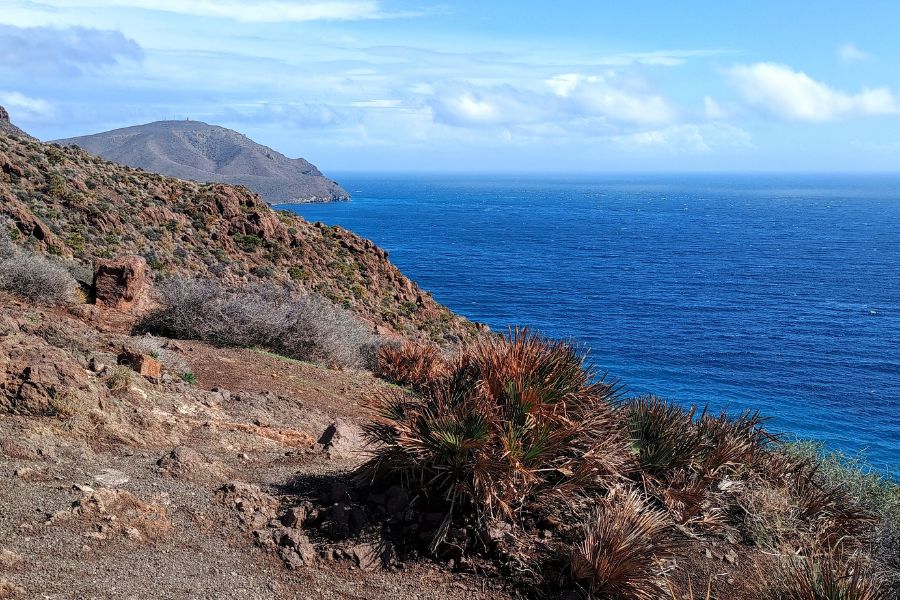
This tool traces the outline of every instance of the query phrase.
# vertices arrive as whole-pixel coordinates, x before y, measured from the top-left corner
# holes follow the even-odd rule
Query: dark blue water
[[[737,411],[748,406],[772,417],[770,428],[828,442],[831,447],[853,452],[865,448],[872,464],[897,473],[900,468],[900,176],[820,176],[816,175],[517,177],[346,175],[339,179],[354,196],[352,203],[291,206],[309,220],[339,224],[375,241],[405,273],[455,311],[500,331],[511,325],[529,325],[551,336],[582,339],[591,349],[594,362],[625,382],[632,392],[652,392],[671,399]]]

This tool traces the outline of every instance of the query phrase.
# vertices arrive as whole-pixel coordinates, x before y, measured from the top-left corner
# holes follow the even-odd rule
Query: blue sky
[[[900,39],[900,2],[726,2],[612,1],[420,2],[401,0],[195,0],[0,0],[0,100],[18,124],[43,140],[78,135],[155,120],[187,117],[231,127],[290,156],[304,156],[326,170],[456,171],[900,171]]]

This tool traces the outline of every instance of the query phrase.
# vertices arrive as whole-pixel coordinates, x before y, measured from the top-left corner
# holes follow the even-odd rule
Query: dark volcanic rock
[[[269,203],[349,200],[349,194],[335,182],[327,178],[313,165],[302,158],[291,159],[232,130],[196,121],[162,121],[85,136],[58,140],[61,145],[76,145],[96,155],[126,165],[165,175],[202,182],[212,182],[242,185],[257,193]]]

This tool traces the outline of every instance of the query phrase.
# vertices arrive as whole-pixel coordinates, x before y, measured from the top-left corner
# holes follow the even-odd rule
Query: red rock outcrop
[[[112,260],[98,260],[95,265],[92,290],[95,301],[98,306],[126,311],[146,304],[149,281],[148,282],[146,261],[143,257],[133,256],[127,256]]]

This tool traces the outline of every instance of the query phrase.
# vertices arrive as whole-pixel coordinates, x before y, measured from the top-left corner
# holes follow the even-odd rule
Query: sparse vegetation
[[[291,288],[273,285],[263,285],[229,288],[212,280],[176,279],[161,285],[159,296],[162,308],[146,318],[143,329],[170,337],[201,340],[223,346],[260,347],[292,358],[330,363],[340,366],[357,367],[371,365],[378,340],[370,329],[349,312],[337,307],[318,295],[309,293],[304,295]]]
[[[570,564],[572,578],[582,586],[592,598],[625,598],[637,600],[654,600],[663,596],[665,592],[659,577],[659,562],[674,555],[675,542],[666,513],[647,507],[635,491],[627,492],[617,490],[609,496],[600,500],[597,507],[584,525],[583,539],[572,550]]]
[[[858,555],[845,560],[833,554],[819,554],[808,557],[791,557],[774,577],[769,578],[760,591],[763,598],[775,600],[888,600],[895,598],[883,574],[878,572],[873,565]]]
[[[108,367],[103,380],[106,386],[113,392],[123,392],[129,388],[133,380],[132,370],[128,367],[120,365],[117,365]]]
[[[192,385],[196,385],[197,381],[195,375],[191,372],[184,371],[186,372],[180,372],[179,377],[186,383]]]
[[[79,298],[77,280],[62,266],[41,255],[18,249],[9,240],[5,231],[0,231],[0,289],[17,295],[32,302],[48,304],[60,304],[75,303]]]

